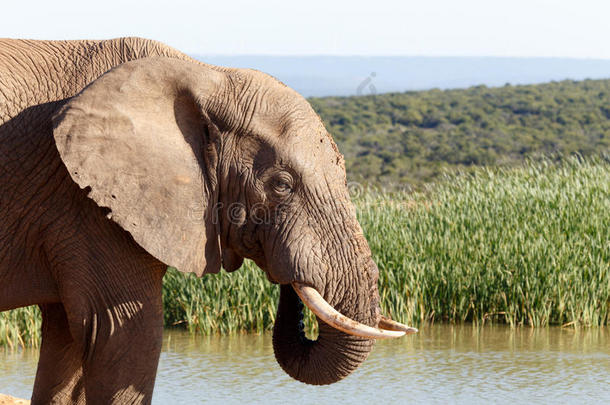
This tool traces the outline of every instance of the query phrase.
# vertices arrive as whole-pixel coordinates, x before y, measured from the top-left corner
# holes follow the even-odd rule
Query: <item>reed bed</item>
[[[39,309],[35,306],[16,309],[0,313],[0,347],[4,346],[10,349],[20,347],[38,347],[40,342],[40,337],[42,321]]]
[[[419,193],[366,191],[354,198],[359,218],[380,270],[380,292],[383,311],[400,321],[416,325],[432,322],[504,322],[514,326],[525,325],[537,327],[559,325],[574,327],[607,325],[610,320],[610,162],[606,159],[571,158],[559,163],[537,162],[510,169],[480,169],[469,175],[451,174],[437,185]],[[272,328],[279,291],[254,264],[247,261],[241,270],[231,274],[210,275],[201,279],[170,269],[164,280],[165,327],[183,327],[195,333],[261,332]],[[38,311],[27,308],[0,314],[0,346],[37,345],[40,324]]]
[[[550,325],[597,326],[606,325],[610,319],[610,162],[601,159],[584,162],[576,157],[559,164],[544,163],[529,163],[518,169],[482,169],[473,175],[451,176],[442,184],[426,193],[365,194],[358,203],[360,219],[380,269],[380,290],[384,309],[396,318],[409,323],[440,321],[482,323],[497,320],[513,325],[545,326]]]

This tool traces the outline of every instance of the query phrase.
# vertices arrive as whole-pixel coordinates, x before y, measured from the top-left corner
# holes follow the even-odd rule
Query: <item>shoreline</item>
[[[21,405],[30,404],[30,400],[23,399],[10,396],[11,395],[0,394],[0,405]]]

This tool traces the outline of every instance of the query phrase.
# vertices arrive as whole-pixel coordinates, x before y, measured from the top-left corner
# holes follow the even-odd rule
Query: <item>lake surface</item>
[[[436,325],[421,330],[419,334],[396,340],[379,342],[367,361],[353,374],[341,382],[325,387],[308,386],[290,379],[279,367],[274,359],[270,335],[242,335],[227,337],[192,337],[181,331],[166,331],[153,402],[157,404],[224,403],[284,403],[307,404],[340,403],[403,403],[414,401],[421,403],[520,403],[610,403],[610,329],[579,330],[555,328],[539,329],[520,328],[515,330],[502,326],[485,327]],[[22,397],[30,396],[35,373],[37,350],[14,351],[0,350],[0,392]]]

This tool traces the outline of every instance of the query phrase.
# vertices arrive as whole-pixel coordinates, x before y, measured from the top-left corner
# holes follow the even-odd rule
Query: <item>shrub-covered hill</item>
[[[434,180],[446,168],[470,169],[475,166],[508,165],[523,161],[525,157],[548,156],[564,156],[577,153],[587,156],[610,151],[610,80],[587,80],[579,82],[566,81],[535,85],[507,86],[496,88],[481,86],[457,90],[435,90],[363,96],[314,98],[309,100],[320,115],[345,156],[349,180],[371,183],[397,183],[417,185]]]

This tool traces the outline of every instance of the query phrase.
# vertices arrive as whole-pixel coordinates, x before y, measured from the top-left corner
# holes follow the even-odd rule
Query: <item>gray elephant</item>
[[[167,265],[199,275],[239,269],[244,258],[251,258],[281,290],[273,341],[277,362],[291,377],[310,384],[329,384],[347,376],[368,356],[375,338],[398,337],[415,330],[382,317],[379,312],[378,273],[348,194],[343,159],[328,132],[305,99],[278,81],[258,71],[204,65],[162,44],[137,37],[105,41],[42,41],[0,40],[0,307],[0,311],[38,304],[43,314],[42,344],[32,403],[114,403],[151,402],[162,337],[161,284]],[[317,342],[308,341],[302,333],[302,301],[321,319]]]

